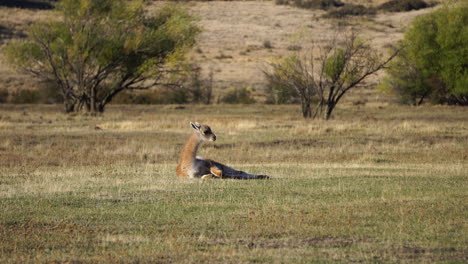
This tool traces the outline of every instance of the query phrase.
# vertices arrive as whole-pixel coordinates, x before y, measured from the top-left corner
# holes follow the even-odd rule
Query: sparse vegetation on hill
[[[204,33],[197,39],[199,49],[191,54],[202,69],[202,79],[208,78],[209,69],[213,68],[216,75],[213,82],[213,92],[218,96],[223,94],[230,89],[249,87],[255,88],[254,98],[259,102],[264,102],[268,94],[265,89],[266,85],[261,70],[268,59],[273,56],[287,56],[293,51],[308,49],[308,40],[301,41],[291,40],[291,36],[297,34],[302,30],[311,32],[310,36],[319,36],[318,42],[330,37],[330,29],[337,25],[356,28],[365,32],[366,36],[372,40],[378,50],[402,38],[402,31],[416,15],[429,12],[431,10],[420,10],[415,12],[401,13],[387,13],[379,12],[372,18],[354,19],[344,22],[333,19],[322,19],[322,15],[327,13],[321,10],[296,8],[280,6],[268,1],[217,1],[205,2],[201,1],[193,4],[182,4],[191,10],[191,14],[199,18],[198,24],[202,26]],[[0,7],[1,24],[0,31],[0,43],[4,44],[26,36],[26,28],[31,24],[42,21],[47,21],[49,16],[53,16],[58,19],[53,10],[21,9],[5,7]],[[0,57],[0,80],[2,87],[10,94],[19,89],[39,89],[39,81],[36,77],[18,73],[11,73],[11,66],[6,64],[4,59]],[[376,95],[372,89],[361,89],[346,99],[357,100],[357,96],[371,96],[371,100],[384,101],[393,100],[393,96]],[[154,15],[163,4],[159,1],[145,1],[145,13]],[[359,1],[359,3],[368,8],[373,7],[377,8],[385,0]],[[377,83],[377,78],[372,78],[367,83],[370,87]],[[344,4],[357,3],[357,1],[341,0]],[[271,43],[272,49],[265,48],[265,43],[267,48]]]
[[[355,34],[343,34],[340,32],[341,37],[333,39],[328,42],[323,46],[312,48],[305,53],[297,53],[281,60],[270,64],[272,71],[263,71],[272,91],[284,97],[286,95],[290,96],[294,93],[287,94],[282,91],[286,89],[294,90],[300,99],[302,113],[304,118],[311,118],[322,117],[327,120],[330,118],[335,108],[340,101],[351,89],[355,89],[362,81],[371,75],[384,68],[397,54],[398,50],[393,51],[390,56],[383,58],[364,41],[358,39]],[[281,98],[278,96],[273,96],[273,98]],[[276,87],[283,87],[279,89]]]

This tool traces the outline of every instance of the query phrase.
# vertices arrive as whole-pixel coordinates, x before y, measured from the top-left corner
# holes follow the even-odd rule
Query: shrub
[[[275,4],[280,5],[289,5],[289,0],[275,0]]]
[[[287,48],[287,50],[294,51],[300,51],[302,48],[302,46],[298,45],[289,45]]]
[[[39,86],[39,87],[38,91],[40,95],[40,99],[39,103],[52,104],[62,104],[63,102],[63,97],[61,93],[60,94],[60,89],[57,84],[50,82],[45,81],[47,82],[42,82]]]
[[[34,90],[24,89],[12,93],[11,96],[10,102],[16,104],[32,104],[39,103],[41,98],[40,92],[38,90]]]
[[[430,5],[425,2],[426,1],[420,0],[392,0],[390,1],[385,3],[379,6],[378,9],[391,12],[400,12],[407,11],[416,10],[429,7]]]
[[[201,103],[208,104],[212,103],[213,74],[210,70],[208,78],[201,78],[201,68],[195,64],[185,64],[180,66],[179,71],[172,77],[178,79],[178,85],[164,85],[157,88],[145,91],[125,91],[115,97],[112,103],[121,104],[174,104],[197,103]]]
[[[351,33],[346,33],[341,36],[326,43],[320,46],[320,52],[314,54],[314,47],[310,48],[307,53],[299,53],[279,60],[270,64],[272,70],[264,71],[265,76],[268,82],[274,87],[279,87],[285,89],[295,90],[300,99],[302,113],[304,118],[314,118],[320,116],[327,120],[331,117],[332,113],[337,105],[347,92],[357,87],[365,79],[386,66],[396,55],[396,51],[386,58],[382,58],[377,52],[371,49],[367,43],[359,40],[355,34]],[[274,96],[270,96],[269,102],[273,101]]]
[[[229,59],[232,59],[233,57],[231,55],[227,55],[222,52],[218,55],[214,57],[219,60]]]
[[[9,93],[7,89],[0,89],[0,103],[7,103],[8,101],[8,99]]]
[[[112,104],[161,104],[165,103],[164,98],[161,98],[160,93],[159,91],[149,90],[147,91],[125,91],[117,95],[112,102]]]
[[[405,49],[397,58],[387,72],[388,76],[381,87],[393,90],[399,94],[403,102],[418,104],[423,102],[426,97],[435,103],[444,103],[468,105],[468,52],[468,2],[461,2],[457,4],[447,5],[433,13],[417,17],[413,22],[410,28],[406,31],[402,45]]]
[[[223,103],[232,104],[248,104],[255,103],[256,101],[251,95],[251,94],[249,90],[245,88],[240,88],[242,89],[233,89],[229,91],[221,98],[221,102]]]
[[[267,49],[272,49],[273,47],[271,41],[267,40],[266,39],[263,43],[263,47]]]
[[[347,16],[357,16],[370,15],[374,15],[376,12],[374,8],[368,8],[362,5],[356,5],[350,4],[339,8],[331,10],[323,17],[332,18],[343,18]]]
[[[183,95],[188,98],[184,99],[194,103],[198,103],[211,104],[212,100],[213,84],[213,76],[214,74],[212,68],[210,70],[208,78],[203,78],[201,71],[202,70],[200,66],[196,64],[189,64],[190,69],[187,79],[183,85],[182,89],[184,89],[187,94]]]
[[[189,103],[189,91],[186,89],[180,88],[179,87],[172,89],[168,89],[162,93],[163,102],[166,104],[184,104]]]
[[[117,95],[112,102],[112,104],[179,104],[188,103],[188,91],[183,89],[178,88],[174,89],[170,89],[166,87],[152,90],[142,91],[125,91]]]
[[[268,80],[267,78],[267,88],[268,96],[266,102],[268,104],[296,104],[300,103],[300,98],[296,90],[284,85],[281,83],[277,82],[273,79],[269,78]]]
[[[283,1],[279,0],[280,4],[288,4],[288,3],[301,8],[312,9],[319,9],[326,10],[333,7],[339,7],[344,5],[341,1],[337,0],[297,0],[287,1]],[[277,3],[278,5],[278,0]]]

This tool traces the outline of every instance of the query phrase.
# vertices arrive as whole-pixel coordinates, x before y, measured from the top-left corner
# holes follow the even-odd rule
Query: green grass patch
[[[461,263],[466,261],[467,239],[466,211],[467,167],[466,115],[460,107],[441,107],[433,116],[434,108],[396,108],[374,113],[374,108],[359,108],[367,114],[375,114],[376,120],[371,123],[352,114],[354,108],[344,108],[333,121],[302,121],[294,108],[287,106],[233,106],[229,108],[218,106],[191,106],[183,110],[176,110],[170,106],[125,108],[96,117],[62,115],[52,111],[50,107],[36,106],[18,109],[19,106],[1,106],[0,151],[2,165],[0,169],[0,263],[70,262],[85,263],[220,263],[401,262],[438,262]],[[274,179],[261,181],[177,179],[174,174],[178,152],[190,131],[188,120],[209,123],[218,137],[218,142],[202,146],[200,154],[249,172],[270,174]]]

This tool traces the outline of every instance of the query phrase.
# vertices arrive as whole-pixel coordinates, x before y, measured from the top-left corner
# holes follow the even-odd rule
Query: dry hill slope
[[[361,32],[362,36],[372,42],[376,48],[382,50],[386,45],[394,43],[402,37],[404,30],[415,16],[432,11],[429,9],[400,13],[381,13],[373,17],[361,17],[344,20],[328,19],[321,18],[325,11],[317,10],[308,10],[287,6],[276,5],[273,1],[211,1],[209,2],[191,2],[186,4],[193,14],[199,18],[199,23],[203,30],[197,46],[192,53],[193,60],[200,64],[205,75],[211,69],[214,73],[215,94],[219,96],[228,88],[251,88],[257,96],[263,94],[264,80],[262,72],[267,62],[276,57],[289,54],[294,47],[300,47],[305,48],[313,42],[323,42],[334,33],[339,26],[348,30],[353,28]],[[53,12],[48,10],[20,9],[0,6],[1,46],[13,38],[21,37],[29,24],[45,19]],[[14,90],[19,89],[29,89],[37,87],[37,80],[22,74],[15,73],[7,63],[0,56],[0,89]],[[376,95],[373,91],[369,90],[364,93],[371,100],[380,100],[381,95]],[[371,5],[380,4],[382,0],[372,1],[360,1],[349,1],[350,2]],[[149,12],[155,10],[162,2],[152,2],[148,7]],[[371,86],[376,83],[371,81]]]

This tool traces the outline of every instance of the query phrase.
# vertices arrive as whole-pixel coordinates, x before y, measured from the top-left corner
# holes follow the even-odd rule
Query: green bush
[[[178,89],[181,91],[176,91],[179,98],[184,100],[185,102],[210,104],[212,103],[213,77],[213,72],[214,71],[210,70],[208,78],[203,78],[202,73],[202,68],[198,65],[193,63],[188,65],[190,69],[188,72],[187,80],[183,84],[181,88]]]
[[[405,47],[387,72],[388,76],[381,87],[395,91],[401,97],[403,102],[418,104],[428,98],[435,103],[444,103],[468,105],[468,2],[461,2],[456,4],[447,5],[433,13],[417,17],[406,32],[401,46]]]
[[[391,12],[401,12],[415,10],[426,8],[430,6],[429,4],[422,0],[391,0],[379,6],[378,9]]]
[[[298,94],[296,90],[290,88],[273,82],[274,81],[268,80],[267,89],[268,92],[268,96],[266,102],[268,104],[296,104],[300,103],[300,99]]]
[[[45,80],[54,80],[63,96],[65,112],[89,111],[94,112],[103,112],[107,104],[119,93],[126,90],[151,88],[155,80],[164,76],[172,65],[183,57],[184,53],[193,45],[200,30],[187,10],[181,8],[174,4],[166,5],[148,14],[143,1],[109,0],[60,0],[53,15],[58,19],[49,19],[32,24],[27,39],[9,43],[6,49],[6,57],[10,63],[18,68]]]
[[[212,103],[213,73],[210,71],[208,78],[202,78],[201,69],[197,64],[188,64],[180,65],[176,74],[171,77],[177,79],[178,85],[164,85],[155,89],[143,91],[125,91],[115,97],[112,103],[117,104],[179,104],[192,103],[199,104],[201,103],[208,104]]]
[[[223,103],[232,104],[248,104],[255,103],[256,101],[251,95],[251,94],[249,90],[245,88],[240,88],[242,89],[233,89],[229,91],[221,98],[221,102]]]

